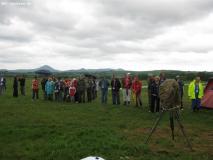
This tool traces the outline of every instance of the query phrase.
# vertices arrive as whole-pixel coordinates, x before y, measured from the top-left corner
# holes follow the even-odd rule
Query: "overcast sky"
[[[35,68],[46,64],[60,70],[76,69],[83,68],[122,68],[128,70],[154,70],[159,69],[192,70],[213,71],[213,0],[112,0],[10,0],[0,0],[0,69],[4,68],[8,69]]]

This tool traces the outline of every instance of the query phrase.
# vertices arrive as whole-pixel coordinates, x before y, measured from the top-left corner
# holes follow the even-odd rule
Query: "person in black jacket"
[[[25,96],[25,79],[24,75],[20,78],[19,79],[20,85],[20,89],[21,95]]]
[[[159,112],[160,108],[160,104],[159,93],[160,77],[156,76],[155,79],[156,80],[152,82],[151,87],[151,112]]]
[[[179,75],[177,75],[175,80],[178,82],[179,88],[179,94],[181,102],[181,109],[183,109],[183,100],[184,88],[184,84],[183,79],[182,81]]]
[[[47,94],[45,90],[46,81],[47,83],[48,79],[45,77],[44,76],[41,82],[42,89],[43,93],[43,96],[44,100],[47,100]]]
[[[121,84],[118,78],[115,78],[114,74],[113,77],[111,81],[112,96],[112,99],[113,105],[119,105],[120,103],[120,92]]]
[[[13,97],[18,97],[18,81],[17,76],[14,77],[13,88]]]
[[[153,110],[151,108],[151,85],[154,83],[155,79],[154,75],[150,74],[149,73],[147,82],[148,86],[148,89],[147,87],[148,94],[147,92],[148,96],[148,99],[149,111]]]

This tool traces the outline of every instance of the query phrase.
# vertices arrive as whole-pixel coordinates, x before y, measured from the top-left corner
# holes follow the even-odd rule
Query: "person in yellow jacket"
[[[192,81],[189,85],[188,90],[188,95],[189,97],[192,101],[192,107],[193,111],[199,110],[200,109],[200,105],[201,99],[202,98],[204,93],[203,92],[203,86],[201,82],[200,77],[196,77],[196,79]]]

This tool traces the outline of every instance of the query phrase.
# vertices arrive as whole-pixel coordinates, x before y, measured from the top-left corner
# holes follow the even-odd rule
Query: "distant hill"
[[[18,69],[14,70],[0,69],[0,73],[2,71],[6,72],[19,73],[30,73],[35,72],[41,70],[47,70],[53,73],[59,72],[59,70],[57,70],[47,65],[44,65],[38,68],[32,69]]]
[[[62,72],[81,72],[86,73],[84,72],[96,73],[103,72],[118,71],[126,71],[123,69],[119,69],[121,68],[117,69],[106,68],[100,69],[90,69],[80,68],[82,69],[72,70],[67,70]]]
[[[202,80],[208,80],[208,78],[213,77],[213,72],[208,72],[202,71],[204,72],[196,71],[189,71],[169,70],[162,70],[142,71],[128,71],[120,68],[118,69],[105,68],[99,69],[87,69],[83,68],[74,70],[67,70],[63,71],[57,70],[47,65],[43,65],[43,66],[33,69],[20,69],[14,70],[0,69],[0,74],[3,74],[7,76],[12,76],[16,75],[25,74],[29,76],[34,76],[34,75],[39,73],[40,72],[49,72],[53,74],[58,77],[77,77],[81,75],[91,74],[97,77],[103,77],[103,76],[109,79],[111,78],[114,73],[117,77],[123,77],[125,73],[129,72],[132,76],[137,75],[138,75],[140,79],[147,79],[148,74],[159,75],[161,71],[165,73],[167,78],[174,78],[178,75],[179,75],[185,80],[191,80],[197,76],[198,75],[200,76]]]
[[[58,72],[60,71],[53,68],[52,67],[47,65],[44,65],[38,68],[34,69],[35,71],[42,70],[47,70],[54,73],[54,72]]]

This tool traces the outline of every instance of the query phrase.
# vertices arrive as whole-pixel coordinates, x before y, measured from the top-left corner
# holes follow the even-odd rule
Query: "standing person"
[[[96,77],[93,76],[92,79],[92,100],[95,100],[96,96],[96,80],[95,82]]]
[[[96,99],[98,95],[99,85],[99,80],[97,78],[95,81],[95,87],[96,85],[95,92],[95,97]]]
[[[99,83],[99,87],[101,88],[101,103],[103,104],[107,104],[107,100],[108,92],[109,83],[107,79],[106,80],[104,76]]]
[[[176,76],[176,81],[178,82],[179,88],[179,92],[181,105],[181,109],[183,109],[183,101],[184,87],[184,83],[181,79],[179,75]]]
[[[73,82],[73,80],[69,89],[70,100],[71,102],[75,102],[76,86],[75,88],[75,86]]]
[[[201,99],[203,96],[204,95],[203,90],[203,86],[202,84],[199,76],[198,76],[189,84],[188,91],[188,95],[192,102],[192,108],[194,112],[195,112],[195,111],[200,109],[200,105]]]
[[[23,74],[21,78],[19,78],[20,85],[20,89],[21,95],[25,96],[25,80],[26,82],[25,77]]]
[[[130,73],[127,73],[123,79],[122,83],[123,85],[123,93],[124,105],[129,105],[130,103],[131,95],[131,91],[132,81],[130,75]]]
[[[90,102],[92,101],[92,89],[93,83],[91,77],[89,77],[88,76],[86,85],[87,95],[87,101]]]
[[[116,76],[114,74],[111,81],[112,96],[112,101],[113,105],[120,105],[120,92],[121,84],[118,78],[114,77]]]
[[[160,76],[160,78],[159,83],[162,84],[166,79],[165,73],[163,72],[161,72],[159,76]]]
[[[77,89],[78,89],[78,80],[75,78],[73,78],[73,84],[76,89],[76,92],[74,98],[75,103],[78,103],[79,101],[79,93]]]
[[[58,86],[59,84],[58,89],[59,90],[58,97],[58,101],[62,102],[63,100],[63,94],[65,86],[65,84],[63,80],[59,77],[58,82]]]
[[[53,79],[49,77],[47,83],[46,81],[45,90],[47,95],[47,99],[51,101],[53,100],[54,85],[54,82],[51,80]]]
[[[7,91],[6,90],[6,79],[7,78],[3,77],[3,92]]]
[[[2,77],[0,77],[0,95],[3,94],[4,90],[4,78]]]
[[[59,93],[60,85],[60,81],[57,79],[55,79],[54,91],[55,97],[55,101],[59,101]]]
[[[13,97],[18,97],[18,80],[17,76],[14,77],[13,86]]]
[[[69,79],[65,79],[64,84],[65,82],[64,91],[64,101],[68,101],[69,99],[69,88],[71,84],[71,81]]]
[[[141,106],[142,106],[141,93],[142,87],[142,83],[138,78],[138,76],[135,76],[132,86],[133,93],[135,94],[136,100],[136,107]]]
[[[32,81],[32,100],[38,99],[39,98],[38,94],[39,88],[39,83],[37,77],[36,75]]]
[[[46,81],[47,83],[48,79],[45,77],[44,77],[41,82],[42,89],[43,93],[43,97],[45,101],[47,98],[47,94],[45,90]]]
[[[151,85],[151,110],[152,114],[154,112],[159,112],[160,108],[160,103],[159,94],[160,78],[159,76],[156,76],[155,79]]]
[[[81,75],[80,77],[77,85],[78,87],[78,89],[77,89],[79,93],[79,103],[83,103],[81,102],[85,103],[85,95],[86,85],[85,80]]]
[[[147,88],[148,94],[147,92],[148,96],[148,100],[149,110],[151,113],[151,86],[154,81],[154,77],[153,74],[148,74],[147,86],[148,84]]]

